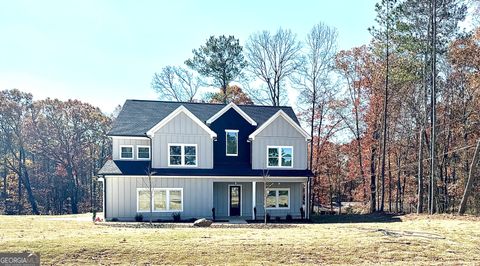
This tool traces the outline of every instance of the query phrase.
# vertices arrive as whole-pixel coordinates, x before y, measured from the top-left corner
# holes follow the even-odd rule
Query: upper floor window
[[[238,130],[225,130],[226,132],[226,155],[229,156],[238,156]]]
[[[150,159],[150,147],[148,146],[139,146],[141,145],[137,146],[137,158],[140,159],[146,160]]]
[[[120,159],[133,159],[133,146],[131,145],[127,145],[123,146],[120,146]]]
[[[171,166],[197,166],[197,144],[168,144],[168,160],[169,158],[168,165]]]
[[[267,146],[267,166],[270,167],[292,167],[293,165],[293,147],[291,146]]]

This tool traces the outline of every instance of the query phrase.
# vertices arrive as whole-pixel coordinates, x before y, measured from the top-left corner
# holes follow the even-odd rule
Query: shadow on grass
[[[356,214],[334,215],[316,215],[311,217],[312,223],[372,223],[382,223],[401,222],[401,218],[397,215],[385,214],[380,213],[376,214]]]

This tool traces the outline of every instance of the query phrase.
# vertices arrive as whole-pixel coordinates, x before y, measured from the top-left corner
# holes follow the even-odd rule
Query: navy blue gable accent
[[[251,154],[251,146],[249,142],[247,142],[249,136],[256,128],[243,118],[237,111],[231,108],[212,123],[209,127],[217,134],[217,138],[214,144],[214,168],[223,168],[227,166],[237,168],[247,168],[251,169],[251,164],[250,160]],[[238,156],[226,156],[226,134],[225,130],[229,130],[238,130]]]
[[[256,170],[245,168],[225,167],[227,168],[201,169],[192,168],[188,169],[170,168],[162,168],[160,169],[156,168],[151,170],[153,176],[230,176],[249,176],[256,177],[263,176],[264,172],[263,170]],[[100,175],[117,175],[146,176],[148,172],[149,162],[147,161],[127,161],[117,160],[115,161],[109,160],[99,172]],[[312,172],[309,170],[269,170],[268,175],[272,177],[308,177],[313,176]]]

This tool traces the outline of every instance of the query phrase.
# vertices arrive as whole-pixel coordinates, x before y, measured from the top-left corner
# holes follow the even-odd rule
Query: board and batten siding
[[[211,218],[211,212],[213,200],[213,184],[211,179],[191,178],[178,178],[152,177],[152,188],[183,188],[183,210],[180,214],[182,219],[203,217],[207,218]],[[115,218],[121,221],[133,221],[137,213],[137,188],[149,188],[148,181],[148,177],[116,176],[110,176],[106,178],[106,219],[109,220]],[[174,212],[154,212],[152,218],[155,219],[171,219]],[[145,220],[149,219],[149,212],[140,212]]]
[[[152,150],[153,154],[152,159],[152,168],[168,168],[168,143],[183,144],[197,144],[197,168],[213,168],[213,140],[207,132],[186,115],[184,113],[180,113],[160,129],[154,133],[152,140]]]
[[[150,142],[148,138],[142,139],[123,138],[119,137],[116,137],[112,139],[112,156],[113,160],[120,160],[120,146],[126,145],[130,145],[133,146],[134,160],[137,160],[137,145],[144,146],[150,146]]]
[[[237,185],[241,187],[241,216],[251,219],[252,213],[252,182],[214,182],[213,185],[214,193],[213,197],[216,214],[217,217],[224,217],[228,216],[229,212],[229,185],[233,186]]]
[[[279,117],[258,134],[252,142],[252,169],[267,169],[267,146],[293,146],[293,167],[287,167],[284,169],[307,169],[307,147],[308,143],[304,136],[299,132],[282,117],[280,115]]]
[[[289,214],[296,218],[301,216],[300,208],[304,207],[303,206],[304,192],[304,183],[292,182],[282,182],[280,183],[276,182],[268,184],[268,188],[274,189],[277,188],[290,188],[290,205],[288,209],[267,209],[267,214],[268,212],[273,220],[277,216],[283,218]],[[264,199],[263,195],[264,191],[264,186],[263,182],[257,182],[256,191],[256,201],[257,215],[257,219],[261,219],[264,215]]]

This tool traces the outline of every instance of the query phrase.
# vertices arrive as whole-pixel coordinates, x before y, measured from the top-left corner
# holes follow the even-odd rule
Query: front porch
[[[213,182],[213,207],[215,210],[215,220],[232,220],[236,219],[243,220],[248,220],[263,219],[264,215],[264,201],[265,183],[262,181],[229,181],[224,180]],[[266,185],[267,195],[267,212],[273,220],[277,217],[284,219],[288,214],[295,218],[301,218],[301,208],[305,209],[307,183],[305,182],[282,180],[274,181],[276,182],[267,181]]]

